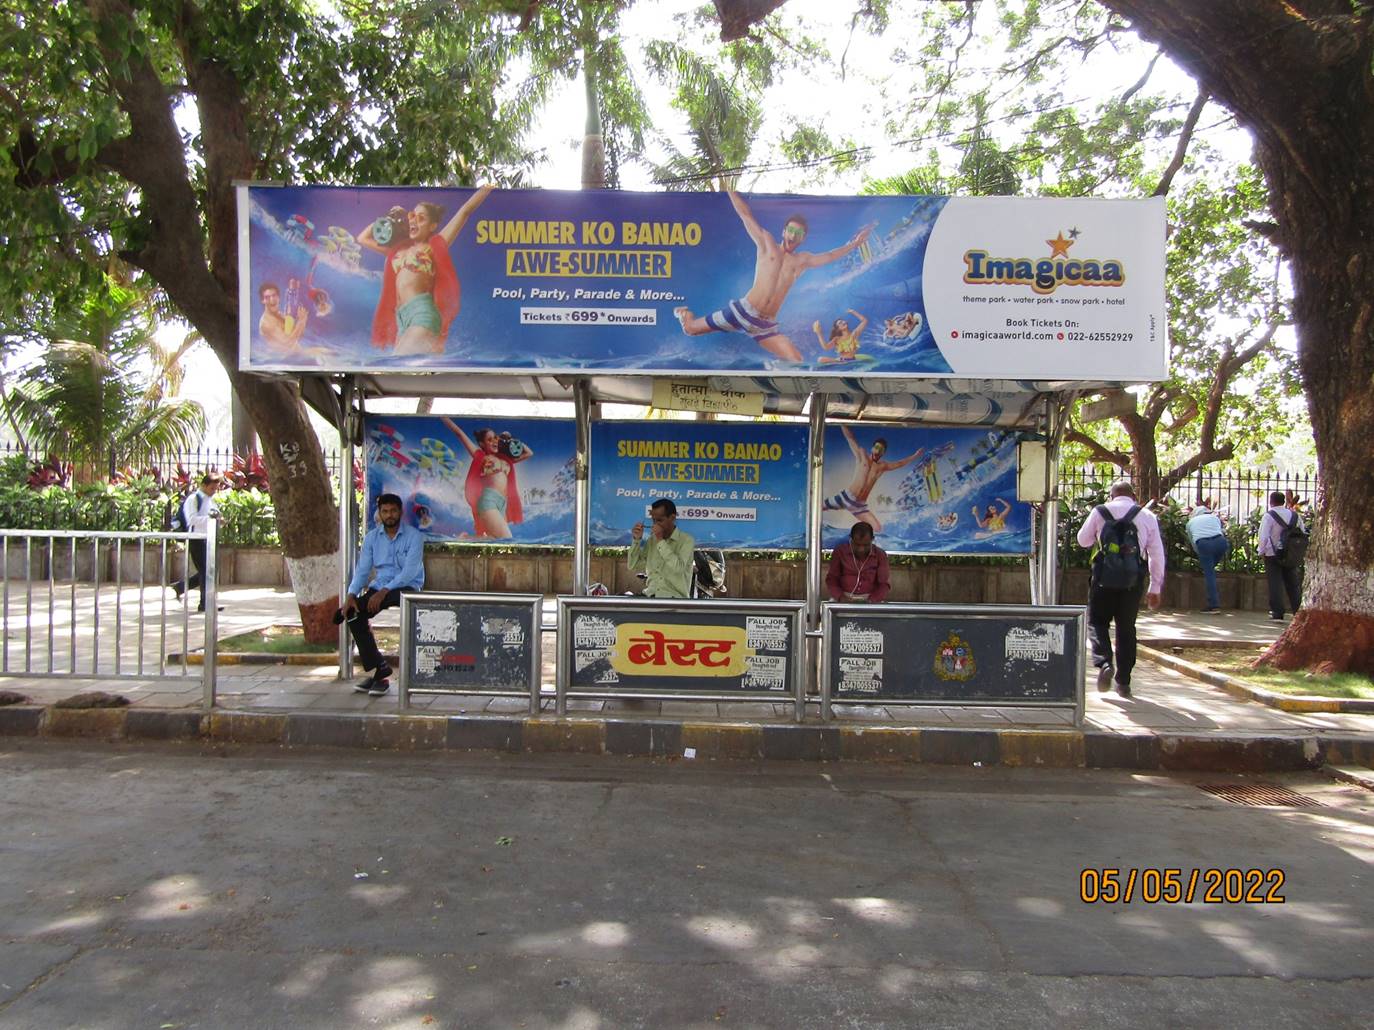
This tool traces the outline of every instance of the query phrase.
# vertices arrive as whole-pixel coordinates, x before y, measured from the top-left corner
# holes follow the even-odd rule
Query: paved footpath
[[[1282,778],[1314,807],[1258,808],[1228,804],[1183,777],[1099,771],[669,761],[607,757],[257,749],[207,744],[115,745],[0,738],[5,787],[0,810],[0,1030],[72,1027],[256,1030],[358,1027],[608,1030],[612,1028],[1018,1028],[1206,1026],[1292,1030],[1369,1027],[1374,997],[1374,795],[1306,773]],[[1266,903],[1181,903],[1085,904],[1080,898],[1082,869],[1264,870]]]
[[[1240,738],[1260,736],[1306,736],[1314,734],[1374,735],[1374,713],[1289,713],[1230,696],[1223,691],[1142,659],[1133,675],[1133,698],[1097,693],[1089,683],[1085,729],[1121,734],[1218,734]],[[337,662],[318,666],[278,665],[222,665],[218,671],[219,705],[232,710],[384,714],[399,711],[396,695],[375,699],[353,693],[349,684],[337,680]],[[875,725],[981,729],[1062,729],[1071,725],[1071,713],[1056,710],[975,708],[886,708],[879,706],[835,706],[843,722]],[[1270,641],[1281,629],[1263,613],[1231,612],[1209,617],[1196,612],[1143,613],[1139,621],[1141,642],[1158,646],[1207,640]],[[113,689],[127,696],[139,708],[197,708],[203,698],[197,668],[179,683],[139,681],[0,679],[0,688],[18,690],[41,703],[49,703],[81,689]],[[793,713],[790,704],[715,704],[685,701],[571,701],[570,714],[623,714],[633,717],[789,723]],[[291,593],[264,587],[240,587],[221,591],[220,637],[265,625],[299,622]],[[528,709],[523,699],[507,698],[415,696],[411,709],[418,713],[519,715]],[[553,635],[545,634],[545,687],[553,689]],[[386,612],[377,624],[397,624],[396,612]],[[190,619],[190,640],[199,634],[199,616]],[[181,621],[174,620],[173,643],[180,639]],[[104,615],[107,633],[113,613]]]

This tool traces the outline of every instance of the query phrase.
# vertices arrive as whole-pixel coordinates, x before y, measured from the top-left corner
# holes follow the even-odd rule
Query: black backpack
[[[185,518],[185,509],[186,501],[198,491],[192,491],[175,500],[173,509],[168,520],[168,531],[173,532],[183,533],[189,532],[190,528]],[[197,515],[202,509],[204,504],[198,504],[196,508]]]
[[[1280,546],[1276,555],[1281,566],[1288,568],[1300,568],[1304,563],[1309,539],[1308,534],[1303,530],[1298,512],[1291,512],[1291,521],[1285,524],[1275,509],[1267,511],[1281,526]]]
[[[1143,568],[1137,529],[1133,521],[1142,508],[1134,504],[1119,520],[1113,516],[1105,504],[1095,508],[1105,522],[1098,535],[1098,549],[1093,559],[1096,584],[1102,588],[1125,590],[1134,588],[1139,582]]]

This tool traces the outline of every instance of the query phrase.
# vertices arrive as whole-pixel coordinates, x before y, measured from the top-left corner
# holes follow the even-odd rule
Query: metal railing
[[[201,681],[205,707],[215,703],[216,661],[216,526],[211,519],[207,533],[157,533],[0,529],[0,629],[0,677],[165,681]],[[197,623],[191,605],[194,586],[169,599],[175,584],[184,583],[190,570],[190,546],[204,542],[204,620]],[[199,670],[194,670],[189,657],[195,648],[204,656]]]
[[[1311,503],[1316,499],[1318,483],[1314,475],[1290,473],[1259,473],[1246,470],[1228,471],[1205,468],[1196,472],[1174,485],[1167,495],[1177,503],[1188,506],[1209,498],[1219,509],[1227,510],[1233,517],[1242,519],[1253,510],[1266,508],[1268,495],[1274,491],[1291,492]],[[1085,494],[1100,495],[1102,488],[1123,475],[1121,469],[1110,464],[1063,469],[1060,479],[1060,495],[1066,499]],[[1136,483],[1139,498],[1157,497],[1159,484]]]

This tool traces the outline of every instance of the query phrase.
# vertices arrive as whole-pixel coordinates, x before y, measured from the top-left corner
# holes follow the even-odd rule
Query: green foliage
[[[182,169],[210,233],[216,218],[233,218],[232,181],[226,176],[293,182],[356,182],[472,183],[500,162],[514,182],[530,159],[520,140],[539,98],[509,90],[509,65],[524,45],[507,5],[493,1],[456,4],[425,1],[319,5],[307,0],[210,0],[97,5],[36,0],[0,0],[0,93],[7,98],[7,117],[0,124],[0,313],[11,322],[29,312],[40,321],[73,306],[100,279],[112,254],[140,255],[180,196],[135,188],[150,150],[166,175]],[[182,129],[180,139],[130,138],[134,109]],[[161,95],[145,90],[148,72],[160,81]]]
[[[218,540],[222,546],[242,546],[271,547],[278,546],[279,542],[275,526],[275,514],[270,496],[266,492],[254,489],[222,491],[216,494],[215,500],[222,514],[219,526]]]
[[[41,530],[52,529],[98,531],[158,531],[162,529],[163,514],[168,498],[162,494],[150,494],[143,488],[93,483],[70,487],[50,486],[38,492],[24,487],[0,486],[0,525],[14,529]]]
[[[27,487],[29,475],[33,464],[30,458],[23,454],[13,454],[0,461],[0,489],[14,487]]]
[[[0,464],[0,526],[11,529],[140,532],[165,532],[168,515],[181,497],[148,476],[120,484],[80,484],[74,487],[52,486],[37,491],[12,480],[18,463],[13,458]],[[262,490],[222,491],[215,497],[223,515],[217,527],[220,545],[274,547],[279,545],[270,498]]]
[[[37,449],[67,461],[100,468],[143,461],[152,454],[192,446],[204,431],[205,419],[199,404],[166,396],[169,362],[154,339],[154,326],[147,300],[140,292],[107,279],[91,289],[77,307],[22,331],[44,347],[38,360],[17,374],[15,388],[3,401],[8,415]]]

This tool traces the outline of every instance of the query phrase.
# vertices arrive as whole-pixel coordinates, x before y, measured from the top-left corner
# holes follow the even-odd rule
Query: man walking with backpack
[[[1285,594],[1292,612],[1296,614],[1301,605],[1303,569],[1308,537],[1300,515],[1288,505],[1286,495],[1280,490],[1269,494],[1269,507],[1261,521],[1258,550],[1263,559],[1267,579],[1270,620],[1282,622],[1285,612]]]
[[[221,473],[212,471],[204,474],[201,479],[199,489],[186,497],[172,517],[171,527],[174,532],[206,533],[210,518],[219,518],[221,513],[213,498],[225,479]],[[178,599],[191,590],[199,587],[199,612],[205,612],[205,568],[207,555],[205,540],[188,541],[187,549],[194,572],[190,577],[173,585],[173,591]]]
[[[1113,684],[1120,697],[1131,697],[1130,680],[1137,655],[1136,618],[1143,593],[1152,611],[1160,606],[1165,570],[1164,550],[1158,522],[1153,513],[1139,506],[1131,481],[1123,479],[1111,484],[1108,501],[1093,508],[1077,534],[1079,546],[1094,547],[1088,605],[1088,631],[1099,691],[1106,692]],[[1115,658],[1109,635],[1112,621],[1116,623]]]

